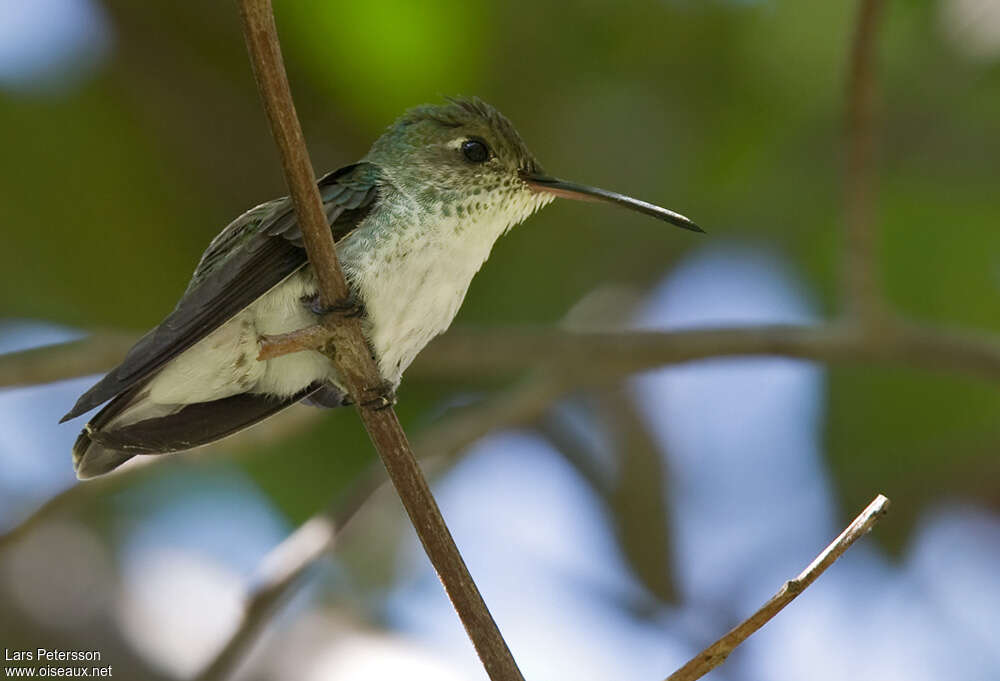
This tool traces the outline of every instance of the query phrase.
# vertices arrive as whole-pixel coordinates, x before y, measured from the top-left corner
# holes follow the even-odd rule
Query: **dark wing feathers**
[[[138,454],[161,454],[193,448],[228,436],[254,424],[301,400],[324,390],[324,386],[313,384],[296,394],[282,399],[266,395],[244,393],[209,402],[190,404],[171,415],[149,419],[108,432],[101,429],[118,411],[115,407],[119,403],[128,405],[129,393],[122,394],[101,411],[88,428],[82,431],[73,447],[74,465],[80,478],[91,478],[110,472]]]
[[[74,418],[138,384],[179,354],[206,336],[308,262],[300,231],[290,199],[284,198],[254,208],[237,219],[212,241],[202,258],[185,293],[172,313],[158,326],[146,334],[127,354],[122,363],[84,394],[61,421]],[[342,239],[362,221],[371,208],[377,193],[378,167],[368,163],[358,163],[327,174],[317,182],[335,241]]]
[[[187,405],[174,414],[145,420],[110,431],[99,431],[92,434],[91,439],[103,447],[127,454],[162,454],[191,449],[217,440],[242,430],[312,394],[321,388],[321,384],[313,384],[294,395],[284,398],[278,398],[268,395],[244,393],[213,401]]]
[[[351,231],[367,213],[373,202],[377,191],[378,168],[365,162],[330,172],[321,178],[317,183],[324,206],[326,217],[331,226],[336,242]],[[282,205],[265,230],[269,236],[280,236],[299,247],[303,247],[301,230],[291,206],[291,201],[287,197],[280,200]]]

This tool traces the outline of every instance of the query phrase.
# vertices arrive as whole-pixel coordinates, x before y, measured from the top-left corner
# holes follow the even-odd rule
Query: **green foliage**
[[[690,249],[732,238],[769,245],[791,258],[824,316],[836,313],[842,194],[844,80],[854,12],[850,3],[623,2],[615,3],[335,2],[281,0],[276,10],[295,95],[318,170],[351,162],[403,108],[449,94],[478,94],[508,113],[546,169],[560,176],[627,191],[689,214],[710,232],[699,240],[636,216],[601,207],[558,204],[504,238],[473,285],[457,323],[554,323],[583,293],[608,280],[650,286]],[[0,317],[36,317],[84,326],[148,327],[169,311],[208,240],[241,210],[285,192],[230,4],[110,1],[107,5],[119,37],[111,60],[97,79],[66,95],[22,98],[0,93],[5,162],[0,162],[5,246],[0,252]],[[1000,144],[1000,62],[971,62],[945,41],[934,2],[891,3],[880,57],[880,228],[885,285],[892,301],[908,314],[935,322],[1000,330],[1000,233],[995,195]],[[896,489],[921,506],[955,494],[997,502],[979,471],[995,467],[999,394],[994,386],[930,374],[865,368],[832,372],[825,436],[846,508],[853,509],[882,489],[902,508]],[[291,516],[300,519],[328,501],[332,481],[355,477],[372,454],[350,413],[333,414],[320,428],[249,456],[244,465]],[[448,391],[411,382],[403,390],[409,422],[418,426]],[[890,523],[878,535],[902,542],[903,523]]]
[[[355,414],[346,409],[333,412],[317,427],[251,453],[243,461],[248,471],[261,487],[288,516],[293,523],[299,524],[349,490],[351,484],[362,476],[368,466],[377,459],[363,428],[359,427]]]
[[[484,59],[490,36],[480,29],[490,22],[487,5],[480,1],[437,0],[415,3],[405,1],[331,3],[318,0],[303,1],[293,0],[279,3],[276,9],[281,28],[285,30],[284,44],[309,74],[318,88],[336,99],[346,110],[361,117],[389,121],[409,106],[447,94],[462,92],[473,86]]]

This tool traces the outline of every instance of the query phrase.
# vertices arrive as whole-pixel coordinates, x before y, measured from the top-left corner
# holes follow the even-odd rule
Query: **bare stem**
[[[982,380],[1000,381],[1000,337],[892,321],[885,324],[880,334],[866,334],[855,325],[832,324],[808,326],[781,325],[673,331],[642,331],[611,333],[579,333],[550,329],[464,330],[447,334],[434,341],[411,367],[410,375],[468,378],[472,376],[496,377],[537,365],[558,372],[561,379],[577,388],[606,383],[610,379],[653,368],[711,358],[743,356],[774,356],[798,358],[833,364],[857,364],[876,363],[888,366],[908,366],[933,371],[951,371]]]
[[[378,487],[385,481],[385,473],[373,469],[361,484],[357,485],[347,499],[338,499],[325,511],[312,517],[266,556],[251,579],[251,586],[246,598],[243,615],[233,634],[212,660],[193,681],[217,681],[228,678],[237,667],[275,612],[295,591],[302,581],[302,576],[325,554],[332,549],[339,533]]]
[[[430,344],[410,369],[411,375],[429,377],[463,377],[495,375],[540,365],[548,369],[545,380],[536,380],[501,394],[466,415],[462,412],[434,427],[435,432],[450,433],[443,441],[469,442],[470,433],[478,437],[489,430],[531,420],[555,400],[576,390],[613,383],[629,373],[710,358],[765,355],[799,358],[834,364],[876,363],[888,366],[910,366],[938,372],[949,371],[985,381],[1000,382],[1000,342],[994,337],[893,321],[879,336],[861,334],[850,326],[766,327],[679,331],[582,334],[556,330],[454,330]],[[45,382],[108,368],[106,363],[92,363],[90,350],[102,344],[82,341],[0,356],[0,386]],[[27,533],[47,516],[94,496],[106,484],[121,485],[139,469],[131,469],[66,489],[15,527],[0,535],[0,551]],[[260,438],[266,441],[313,421],[305,418],[286,419],[282,414],[255,428],[212,447],[227,451],[239,448],[243,442]],[[189,455],[183,454],[157,458],[157,466]],[[27,355],[29,360],[22,368],[21,359]],[[190,456],[204,455],[203,449]]]
[[[257,360],[263,361],[304,350],[320,350],[331,338],[324,325],[315,325],[286,333],[262,336],[258,339],[260,348]]]
[[[38,384],[68,379],[105,371],[117,364],[140,337],[136,334],[117,332],[97,332],[85,338],[69,342],[47,345],[0,355],[0,387]]]
[[[795,578],[786,582],[777,593],[757,611],[668,677],[666,681],[695,681],[723,663],[737,647],[774,617],[787,605],[809,586],[859,538],[867,533],[888,509],[890,501],[880,493],[846,529]]]
[[[850,61],[847,103],[847,154],[845,188],[845,217],[846,237],[843,282],[848,314],[857,318],[866,329],[874,328],[885,312],[878,267],[879,253],[875,219],[874,198],[876,194],[874,161],[875,57],[877,35],[883,10],[883,0],[861,0]]]
[[[431,342],[407,372],[409,377],[454,378],[494,377],[538,366],[573,375],[561,378],[570,386],[585,387],[604,376],[619,377],[635,371],[717,357],[764,355],[795,357],[829,363],[874,363],[957,373],[984,380],[1000,381],[1000,338],[980,333],[947,329],[895,320],[884,320],[878,334],[867,334],[855,324],[840,325],[737,327],[700,330],[582,333],[551,329],[511,328],[457,328]],[[132,343],[108,337],[115,351],[103,351],[105,335],[86,340],[0,355],[0,387],[45,383],[98,372],[112,366]],[[335,334],[317,326],[267,339],[261,355],[273,357],[307,348],[322,348]]]
[[[331,334],[336,352],[328,353],[358,406],[359,414],[410,517],[416,531],[492,681],[523,681],[523,677],[484,602],[447,528],[395,413],[391,408],[379,410],[365,408],[362,395],[383,382],[357,319],[330,316],[324,322]],[[245,38],[261,96],[276,141],[312,268],[317,277],[321,302],[328,306],[348,297],[348,288],[338,261],[332,235],[324,215],[312,167],[292,99],[282,59],[270,0],[239,0]]]

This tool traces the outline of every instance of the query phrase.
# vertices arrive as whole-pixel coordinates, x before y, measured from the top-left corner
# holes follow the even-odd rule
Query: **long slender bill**
[[[697,232],[705,232],[699,226],[683,215],[650,203],[621,194],[544,175],[526,174],[522,179],[536,191],[549,193],[558,197],[584,201],[601,202],[616,204],[660,219],[682,228]]]

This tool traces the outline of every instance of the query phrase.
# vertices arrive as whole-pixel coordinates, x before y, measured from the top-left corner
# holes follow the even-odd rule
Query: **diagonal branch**
[[[353,518],[356,513],[386,481],[385,471],[375,467],[355,484],[347,500],[335,500],[272,550],[255,575],[246,597],[243,615],[236,629],[196,681],[213,681],[228,678],[262,631],[301,583],[303,575],[332,548],[339,533]],[[462,408],[452,416],[425,429],[418,438],[415,449],[425,455],[434,452],[434,460],[427,462],[437,469],[452,460],[467,447],[496,428],[531,422],[567,389],[547,374],[540,373],[481,403]],[[15,543],[46,519],[57,514],[71,514],[97,491],[106,494],[134,482],[138,477],[149,474],[153,465],[128,467],[84,484],[77,484],[54,497],[14,529],[0,536],[0,551]],[[265,436],[255,435],[254,440],[280,439],[287,418],[280,414],[255,430],[267,432]],[[158,471],[163,466],[179,465],[206,452],[202,450],[152,459]],[[297,424],[305,413],[312,423],[320,411],[303,409],[294,420]],[[232,439],[210,447],[225,450],[233,445]],[[242,434],[234,437],[239,441],[248,436]]]
[[[236,630],[212,660],[193,681],[215,681],[228,678],[237,667],[261,632],[277,610],[295,591],[302,582],[302,577],[319,559],[333,548],[338,534],[374,492],[385,480],[384,472],[373,468],[345,499],[338,498],[329,508],[311,518],[270,552],[253,575],[244,607],[244,613]]]
[[[361,508],[386,482],[385,472],[375,466],[353,488],[347,501],[336,500],[325,510],[313,517],[271,551],[263,562],[246,597],[244,613],[234,632],[196,681],[214,681],[226,678],[237,666],[247,651],[284,603],[300,584],[302,575],[333,548],[337,533],[347,525]],[[434,452],[436,458],[432,465],[439,467],[452,460],[464,449],[489,432],[498,421],[512,424],[529,420],[545,409],[552,401],[554,384],[544,375],[539,375],[485,403],[464,408],[454,417],[430,427],[417,438],[416,447],[417,452]]]
[[[668,677],[666,681],[695,681],[723,663],[732,652],[749,637],[761,628],[809,586],[858,539],[868,533],[889,507],[889,500],[880,493],[847,528],[794,579],[787,581],[775,595],[757,611],[721,638],[694,657],[682,667]]]
[[[413,454],[395,412],[390,408],[378,410],[364,406],[363,394],[383,382],[357,319],[330,316],[323,322],[334,338],[324,349],[337,368],[358,408],[359,414],[411,519],[412,523],[491,679],[495,681],[522,681],[522,677],[455,544]],[[336,249],[324,213],[284,68],[270,0],[239,0],[244,33],[258,87],[278,148],[311,265],[317,277],[321,302],[327,306],[348,298],[349,291],[336,255]]]

